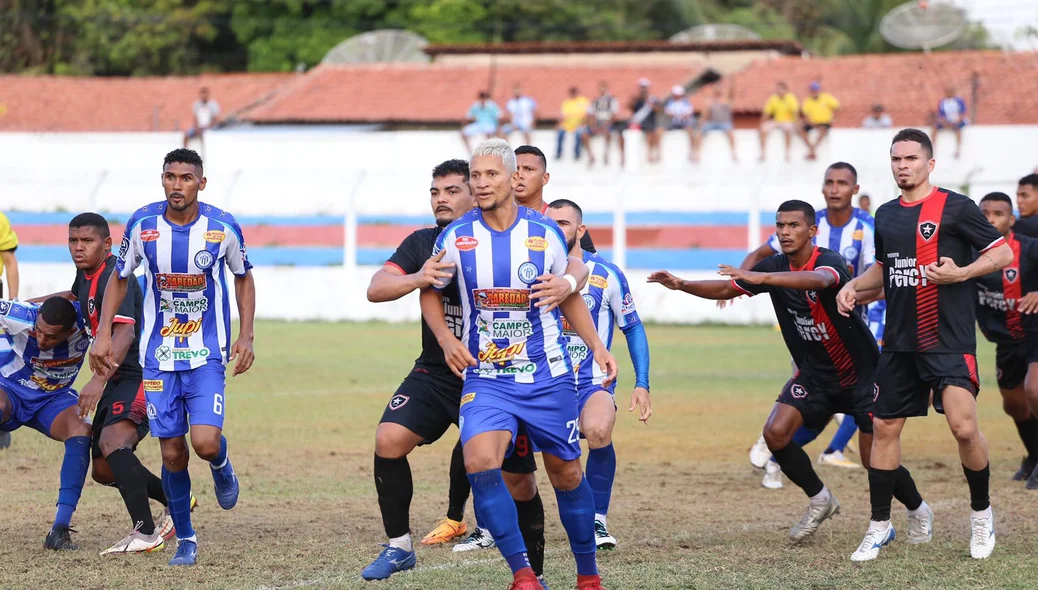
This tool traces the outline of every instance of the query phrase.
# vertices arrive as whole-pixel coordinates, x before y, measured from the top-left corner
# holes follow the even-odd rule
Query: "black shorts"
[[[799,373],[787,382],[779,396],[777,402],[793,407],[799,411],[803,419],[804,427],[817,431],[823,430],[833,414],[841,413],[853,416],[860,430],[867,434],[872,433],[872,418],[871,414],[875,397],[875,383],[871,375],[860,378],[858,384],[850,387],[842,387],[838,384],[812,378],[809,374]]]
[[[1038,338],[1029,335],[1027,339],[1023,341],[1010,343],[999,343],[996,347],[996,376],[999,389],[1015,389],[1024,383],[1030,364],[1038,362]]]
[[[430,444],[441,438],[451,425],[458,425],[461,394],[463,382],[451,373],[443,373],[416,366],[403,381],[389,401],[380,421],[399,424],[423,438],[421,445]],[[505,459],[502,469],[512,473],[531,473],[536,471],[536,464],[524,428],[520,426],[512,455]]]
[[[149,432],[149,425],[147,413],[147,406],[144,393],[143,382],[140,377],[126,377],[118,376],[107,382],[93,418],[92,449],[94,458],[101,457],[100,440],[102,431],[109,426],[126,419],[136,426],[138,438],[138,443],[146,437]]]
[[[831,124],[824,123],[820,124],[812,124],[808,123],[803,125],[803,129],[805,133],[809,132],[816,128],[821,130],[822,129],[827,130],[831,128]]]
[[[950,385],[966,389],[976,397],[979,392],[979,381],[975,355],[958,353],[935,353],[897,352],[883,350],[880,356],[877,373],[877,396],[874,408],[874,417],[883,419],[923,416],[927,415],[932,391],[934,409],[939,413],[944,413],[942,401],[943,390]]]

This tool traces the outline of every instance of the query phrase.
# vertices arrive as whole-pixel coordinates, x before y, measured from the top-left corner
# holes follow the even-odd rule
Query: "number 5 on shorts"
[[[223,408],[223,394],[214,394],[214,401],[213,410],[214,414],[222,416]]]
[[[579,427],[578,420],[571,420],[566,423],[567,428],[570,428],[570,432],[569,437],[567,442],[570,444],[577,443],[579,442]]]

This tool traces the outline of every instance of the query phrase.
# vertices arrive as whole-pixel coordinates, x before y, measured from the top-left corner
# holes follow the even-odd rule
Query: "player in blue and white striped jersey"
[[[190,517],[191,489],[187,468],[189,456],[185,435],[191,430],[191,445],[198,456],[210,463],[218,504],[227,511],[236,504],[239,486],[227,454],[227,442],[222,433],[224,419],[225,363],[238,358],[233,375],[247,371],[254,359],[252,343],[256,293],[241,228],[231,214],[197,200],[206,183],[201,158],[193,150],[177,149],[165,156],[161,180],[167,201],[150,204],[136,211],[128,221],[116,265],[117,275],[108,281],[96,338],[90,353],[91,367],[96,372],[106,371],[114,362],[111,352],[111,323],[136,268],[144,263],[146,282],[140,351],[151,431],[160,441],[163,457],[162,479],[178,541],[178,550],[169,565],[194,565],[197,560],[197,545]],[[234,275],[235,296],[240,320],[238,339],[230,345],[230,302],[225,267]]]
[[[27,426],[65,444],[65,452],[60,474],[60,485],[55,520],[45,542],[45,548],[57,550],[74,550],[79,547],[71,541],[69,525],[83,489],[90,458],[91,440],[91,425],[79,417],[78,394],[72,387],[82,365],[90,340],[77,306],[62,297],[50,297],[40,305],[0,300],[0,342],[2,349],[0,372],[0,430],[8,432]]]
[[[868,212],[853,206],[853,198],[859,189],[856,169],[847,162],[837,162],[827,167],[822,188],[827,207],[816,212],[817,234],[814,239],[815,244],[840,253],[846,262],[852,278],[860,276],[875,262],[874,219]],[[857,429],[854,420],[843,420],[828,446],[819,457],[819,463],[848,468],[858,468],[858,464],[845,458],[843,452]],[[774,461],[764,465],[770,455],[761,437],[751,452],[751,462],[766,469],[763,485],[770,488],[782,487],[779,468]],[[860,310],[875,338],[881,345],[885,316],[885,301],[881,299]],[[763,259],[781,251],[777,235],[772,235],[768,242],[746,257],[740,268],[750,269]],[[803,429],[795,439],[802,446],[813,440],[819,433]]]
[[[639,405],[642,422],[647,422],[652,412],[649,391],[649,351],[647,338],[625,275],[618,267],[596,254],[581,250],[578,242],[587,229],[582,222],[582,211],[576,203],[563,199],[550,203],[547,213],[563,230],[571,255],[580,255],[590,272],[587,284],[581,291],[581,295],[590,312],[601,340],[610,349],[616,326],[625,334],[635,371],[635,387],[631,397],[629,412]],[[595,500],[595,528],[597,549],[613,549],[617,540],[607,530],[607,515],[616,468],[616,456],[611,437],[616,418],[615,382],[604,386],[605,374],[588,357],[589,347],[563,320],[564,334],[569,338],[568,351],[576,373],[581,435],[587,439],[589,449],[586,472]]]
[[[592,349],[594,359],[607,373],[606,386],[616,378],[616,362],[599,338],[587,308],[576,292],[550,312],[537,299],[535,284],[552,274],[565,277],[569,256],[565,238],[557,225],[543,214],[517,205],[512,192],[518,182],[515,154],[507,142],[495,138],[479,144],[470,162],[470,184],[479,208],[453,222],[438,236],[432,255],[443,253],[442,261],[455,263],[453,280],[461,292],[463,327],[460,341],[447,327],[438,285],[423,290],[420,298],[424,317],[443,348],[445,360],[457,374],[464,375],[459,421],[466,469],[472,488],[475,508],[515,576],[512,590],[541,590],[541,586],[531,569],[517,521],[517,511],[500,472],[503,459],[511,451],[521,419],[535,448],[542,452],[543,463],[555,488],[561,518],[577,564],[578,586],[584,590],[601,590],[595,557],[594,500],[581,468],[575,381],[562,330],[560,311]],[[567,277],[575,291],[577,280]]]

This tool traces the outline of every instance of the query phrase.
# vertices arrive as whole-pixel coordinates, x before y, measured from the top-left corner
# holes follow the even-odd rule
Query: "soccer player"
[[[543,588],[530,568],[514,504],[504,484],[500,468],[504,457],[512,452],[520,419],[526,427],[531,444],[542,453],[545,469],[556,491],[560,515],[577,563],[578,589],[595,590],[602,588],[595,558],[594,499],[581,469],[575,382],[558,311],[546,312],[531,303],[531,287],[546,274],[563,275],[569,259],[564,236],[556,224],[542,214],[517,205],[512,193],[518,181],[514,151],[504,140],[492,139],[479,144],[470,162],[470,180],[479,208],[459,218],[438,236],[434,254],[446,250],[442,260],[456,265],[453,278],[462,294],[462,336],[460,341],[445,323],[439,290],[447,285],[424,289],[421,295],[423,315],[442,346],[447,363],[460,376],[464,375],[459,421],[466,469],[473,491],[475,509],[510,566],[514,579],[511,590],[538,590]],[[593,357],[607,375],[604,386],[615,380],[616,363],[596,334],[593,322],[581,297],[574,294],[557,307],[593,351]],[[515,324],[503,333],[493,334],[494,326],[506,320]]]
[[[985,217],[1002,235],[1013,251],[1014,260],[1000,271],[976,278],[977,294],[976,312],[978,324],[985,338],[996,345],[996,375],[1005,413],[1013,419],[1027,454],[1012,479],[1016,481],[1027,480],[1027,489],[1038,489],[1038,423],[1029,404],[1026,388],[1029,383],[1033,387],[1038,378],[1038,345],[1036,341],[1034,318],[1024,316],[1019,310],[1023,297],[1037,298],[1036,280],[1038,276],[1038,240],[1017,234],[1013,230],[1015,220],[1012,201],[1008,195],[996,191],[981,198],[980,208]]]
[[[384,550],[361,574],[367,580],[385,579],[394,573],[415,567],[416,559],[409,527],[409,510],[413,492],[413,483],[407,456],[416,446],[436,442],[453,423],[457,425],[462,383],[445,362],[443,351],[423,318],[422,323],[422,352],[410,373],[389,401],[376,432],[374,475],[384,526],[389,541]],[[430,258],[436,238],[447,225],[473,209],[475,202],[470,189],[468,161],[448,160],[433,169],[430,197],[437,227],[417,230],[405,238],[393,255],[373,277],[368,289],[368,300],[374,302],[396,300],[417,289],[443,284],[454,264],[441,261],[442,255]],[[518,497],[516,503],[524,538],[540,550],[530,557],[536,574],[540,575],[543,562],[543,508],[533,475],[536,465],[528,448],[506,459],[502,468],[513,482],[509,489],[531,491]],[[431,538],[446,541],[466,533],[463,512],[468,493],[468,485],[461,500],[452,495],[446,519],[422,542],[428,545]],[[455,335],[460,336],[463,323],[461,301],[456,285],[450,284],[441,293],[445,318]],[[564,287],[558,301],[571,294],[568,281],[557,278]],[[464,460],[459,462],[464,479]]]
[[[54,522],[43,547],[54,550],[75,550],[79,548],[71,539],[69,526],[82,492],[90,459],[91,425],[80,417],[77,393],[72,388],[89,345],[89,338],[75,305],[62,297],[50,297],[40,305],[0,300],[0,331],[9,349],[0,368],[0,431],[11,432],[22,426],[28,426],[65,445],[65,452],[60,474],[60,485]]]
[[[1033,173],[1025,176],[1019,180],[1016,194],[1017,200],[1017,206],[1020,216],[1013,225],[1014,234],[1038,238],[1038,173]]]
[[[519,177],[514,193],[516,202],[521,206],[546,214],[549,206],[543,196],[543,189],[550,179],[550,175],[546,170],[546,157],[540,149],[531,145],[522,145],[515,149],[516,160]],[[589,232],[585,232],[580,241],[581,249],[592,253],[596,251]]]
[[[163,459],[162,482],[179,546],[169,565],[194,565],[197,561],[197,542],[190,515],[192,493],[188,467],[189,453],[185,436],[189,430],[196,455],[210,463],[218,504],[227,511],[235,506],[240,488],[228,457],[227,442],[222,433],[225,405],[225,363],[237,359],[232,375],[245,373],[253,363],[255,287],[241,229],[232,215],[197,200],[206,183],[201,158],[192,150],[178,149],[166,154],[161,178],[166,200],[141,207],[128,220],[114,272],[106,287],[96,337],[90,352],[91,369],[104,375],[114,367],[112,327],[135,270],[144,262],[148,283],[144,298],[140,353],[143,358],[143,380],[152,435],[159,438]],[[238,339],[231,345],[230,311],[225,266],[233,273],[240,325]]]
[[[652,413],[649,389],[649,372],[650,358],[647,338],[625,276],[619,268],[597,255],[580,249],[579,240],[586,232],[580,207],[572,201],[561,199],[550,203],[547,215],[562,228],[571,255],[580,255],[589,269],[590,277],[581,295],[593,318],[599,337],[607,348],[611,348],[614,326],[618,326],[626,337],[635,373],[635,387],[632,393],[629,411],[639,406],[641,422],[647,422]],[[576,374],[580,433],[588,442],[589,451],[585,473],[595,499],[595,533],[597,549],[614,549],[617,542],[607,529],[607,515],[616,468],[616,456],[611,437],[616,418],[615,383],[603,385],[606,375],[587,356],[590,350],[564,319],[563,332],[569,339],[567,349]]]
[[[852,314],[857,303],[857,292],[884,287],[888,319],[877,375],[877,396],[874,406],[874,439],[869,478],[872,511],[870,527],[851,561],[875,560],[881,548],[893,540],[896,533],[890,523],[891,495],[901,457],[900,436],[907,417],[927,415],[931,397],[935,411],[944,414],[958,446],[972,501],[970,555],[979,559],[989,557],[995,546],[994,520],[989,500],[989,468],[987,442],[978,427],[975,397],[980,390],[976,364],[975,289],[972,279],[1000,270],[1012,261],[1014,252],[969,197],[930,184],[929,177],[935,165],[931,141],[923,131],[904,128],[894,136],[890,153],[892,173],[902,196],[881,206],[876,213],[876,265],[846,285],[838,296],[841,313]]]
[[[766,292],[770,295],[786,345],[799,371],[784,386],[763,430],[769,449],[787,477],[805,492],[810,501],[802,519],[790,529],[790,537],[797,541],[812,535],[823,522],[839,513],[840,505],[812,468],[811,461],[793,436],[800,427],[817,428],[824,425],[834,413],[843,412],[858,422],[862,453],[867,461],[871,442],[870,414],[875,388],[874,378],[878,349],[861,316],[857,313],[845,318],[838,313],[836,299],[840,287],[852,280],[841,254],[812,244],[817,229],[814,208],[805,202],[795,200],[782,203],[776,214],[776,231],[782,251],[760,262],[750,271],[721,265],[719,274],[731,277],[731,281],[684,281],[663,270],[649,276],[648,281],[704,298],[725,299],[741,294],[752,296]],[[929,540],[929,510],[923,502],[908,471],[902,467],[897,470],[898,498],[914,509],[910,514],[911,531],[921,543]]]
[[[826,208],[816,212],[815,223],[818,229],[814,243],[841,254],[852,277],[860,276],[875,262],[873,230],[875,221],[865,210],[853,207],[853,198],[859,191],[856,168],[845,162],[835,162],[827,169],[823,181],[822,192],[826,202]],[[827,447],[818,458],[819,463],[846,468],[858,468],[857,464],[845,457],[843,451],[849,444],[857,428],[856,421],[844,419]],[[751,463],[766,470],[762,484],[765,488],[776,489],[783,487],[777,463],[768,460],[767,445],[762,435],[751,451]],[[773,235],[768,241],[746,257],[739,268],[752,269],[757,263],[782,250],[777,235]],[[882,339],[884,302],[880,300],[869,306],[869,327],[878,343]],[[802,447],[812,441],[820,432],[805,428],[797,433],[797,441]]]

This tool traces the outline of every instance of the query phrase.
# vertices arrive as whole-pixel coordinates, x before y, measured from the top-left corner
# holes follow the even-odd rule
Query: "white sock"
[[[810,499],[811,504],[816,505],[823,505],[829,502],[831,498],[831,494],[824,484],[822,490],[817,494],[815,496],[811,496]]]
[[[389,539],[389,546],[391,547],[398,548],[409,552],[413,552],[413,546],[410,533],[408,533],[400,537]]]
[[[909,516],[915,516],[930,509],[924,500],[917,509],[913,510],[907,510]]]
[[[210,463],[211,467],[216,470],[222,469],[225,465],[226,466],[229,460],[229,455],[225,455],[224,461],[221,464],[217,465],[214,463]]]
[[[607,515],[598,513],[596,513],[595,516],[595,520],[601,521],[600,522],[604,525],[606,525],[607,521]]]
[[[886,520],[884,521],[870,521],[869,531],[883,531],[887,530],[890,526],[890,520]]]
[[[985,510],[979,511],[971,511],[971,518],[982,518],[989,519],[992,517],[992,513],[990,505]]]

